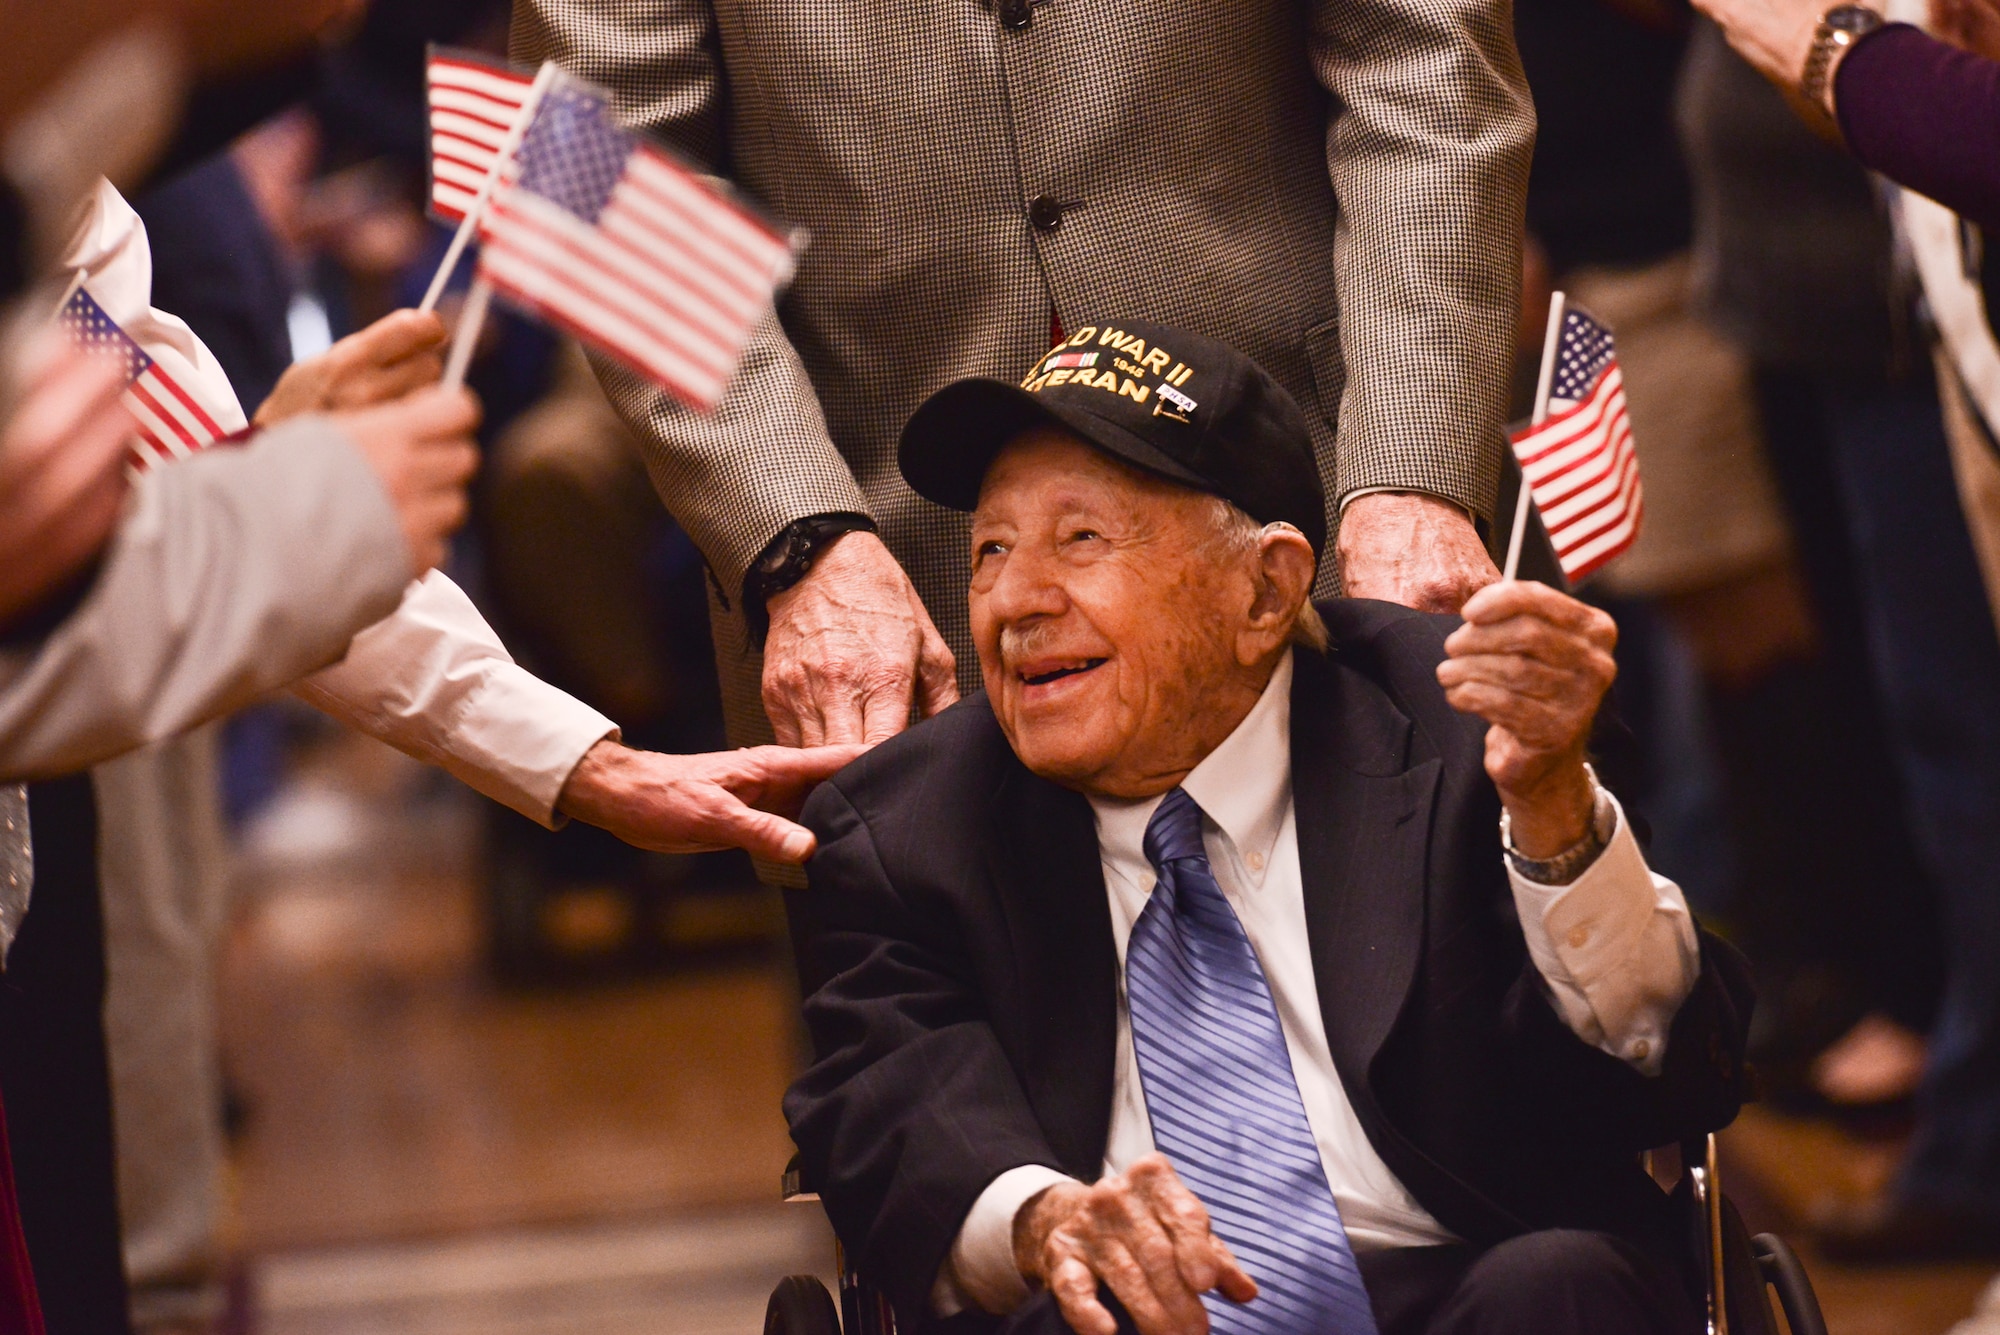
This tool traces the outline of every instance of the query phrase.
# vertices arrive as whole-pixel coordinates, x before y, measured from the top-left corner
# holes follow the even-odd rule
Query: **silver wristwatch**
[[[1575,881],[1604,852],[1616,830],[1616,809],[1608,793],[1600,784],[1593,768],[1586,764],[1585,770],[1590,782],[1594,801],[1592,818],[1584,836],[1579,842],[1551,858],[1532,859],[1519,852],[1512,842],[1510,816],[1503,810],[1500,820],[1500,832],[1504,853],[1512,869],[1525,879],[1544,885],[1566,885]]]
[[[1862,37],[1883,26],[1885,20],[1879,12],[1863,5],[1844,2],[1826,11],[1816,28],[1800,78],[1799,91],[1805,100],[1831,114],[1830,77],[1839,56]]]

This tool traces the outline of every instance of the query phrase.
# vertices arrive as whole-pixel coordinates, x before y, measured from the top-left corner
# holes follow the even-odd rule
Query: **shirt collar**
[[[1260,883],[1283,823],[1290,797],[1290,714],[1293,656],[1289,649],[1280,661],[1258,702],[1226,739],[1194,767],[1180,785],[1229,840]],[[1144,832],[1161,797],[1134,802],[1092,797],[1102,852],[1119,862],[1147,866],[1143,851]]]

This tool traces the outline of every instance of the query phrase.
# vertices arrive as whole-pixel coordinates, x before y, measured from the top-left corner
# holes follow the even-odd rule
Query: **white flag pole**
[[[475,278],[460,314],[451,345],[442,383],[445,388],[455,390],[462,387],[473,355],[489,311],[493,292],[490,284],[485,278]]]
[[[1552,295],[1531,425],[1539,428],[1548,418],[1555,368],[1559,353],[1566,303],[1565,293],[1556,290]],[[1523,469],[1503,576],[1504,580],[1513,581],[1517,576],[1532,499],[1532,490]]]
[[[552,62],[545,62],[540,69],[473,202],[469,207],[426,293],[417,309],[427,314],[436,307],[493,198],[506,167],[513,159],[542,97],[559,68]]]

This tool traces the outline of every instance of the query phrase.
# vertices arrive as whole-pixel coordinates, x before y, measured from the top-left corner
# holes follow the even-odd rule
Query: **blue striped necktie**
[[[1178,787],[1166,796],[1148,824],[1143,848],[1159,879],[1129,938],[1126,968],[1129,1013],[1155,1145],[1210,1212],[1214,1228],[1259,1285],[1259,1297],[1241,1306],[1213,1292],[1203,1296],[1216,1335],[1376,1335],[1373,1314],[1306,1116],[1267,979],[1245,932],[1214,878],[1201,838],[1202,810]]]

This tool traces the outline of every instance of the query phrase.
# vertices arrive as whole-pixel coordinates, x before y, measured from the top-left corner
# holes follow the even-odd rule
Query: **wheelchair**
[[[1737,1211],[1721,1190],[1714,1135],[1680,1145],[1682,1172],[1672,1194],[1687,1218],[1691,1246],[1701,1259],[1707,1294],[1707,1335],[1826,1335],[1826,1326],[1810,1279],[1790,1245],[1773,1233],[1749,1236]],[[819,1277],[793,1274],[779,1281],[767,1304],[764,1335],[896,1335],[896,1318],[885,1297],[847,1264],[839,1242],[835,1243],[840,1292],[838,1304]],[[803,1184],[796,1156],[783,1175],[784,1200],[816,1204],[819,1197]]]

